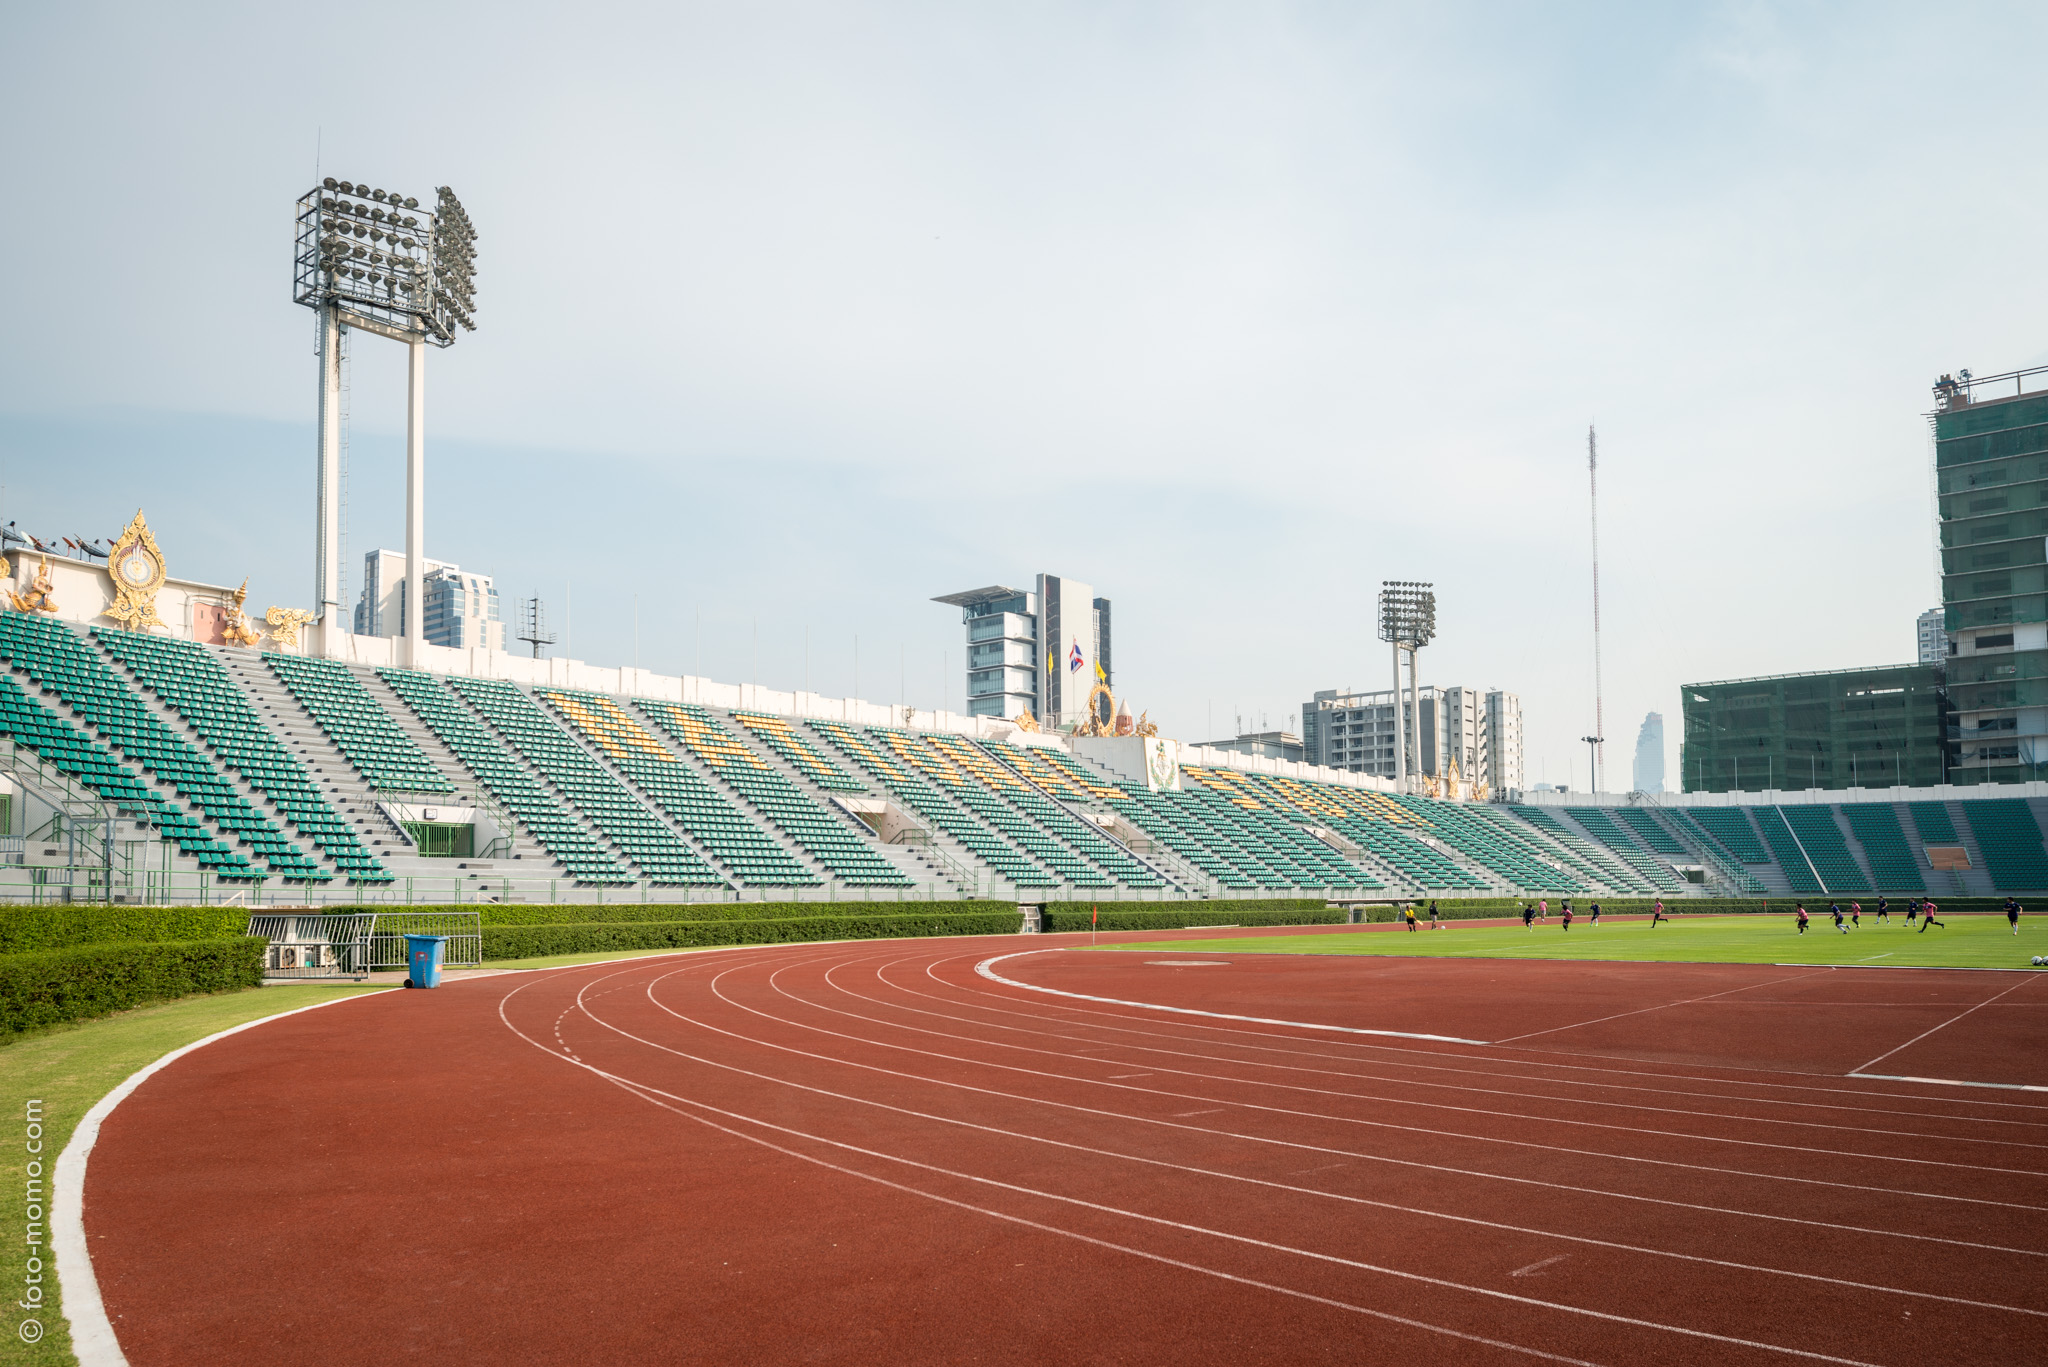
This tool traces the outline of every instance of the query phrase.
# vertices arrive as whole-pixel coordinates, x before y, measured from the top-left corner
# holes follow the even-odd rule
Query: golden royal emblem
[[[156,598],[167,577],[163,558],[141,510],[137,514],[117,539],[108,557],[107,567],[116,589],[115,603],[103,613],[132,631],[165,626],[156,611]]]
[[[1036,719],[1028,709],[1011,719],[1019,731],[1030,732],[1037,732],[1041,729]]]

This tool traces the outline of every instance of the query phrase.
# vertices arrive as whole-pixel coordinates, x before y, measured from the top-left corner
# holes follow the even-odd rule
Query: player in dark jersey
[[[2014,936],[2016,937],[2018,932],[2018,921],[2023,909],[2012,896],[2008,896],[2005,903],[2005,911]]]
[[[1590,905],[1590,923],[1596,927],[1600,922],[1600,906],[1596,899]]]
[[[1522,918],[1526,929],[1533,932],[1533,923],[1536,914],[1534,904],[1525,904],[1522,910]]]
[[[1888,924],[1888,900],[1881,895],[1878,900],[1876,908],[1876,918],[1879,923]]]

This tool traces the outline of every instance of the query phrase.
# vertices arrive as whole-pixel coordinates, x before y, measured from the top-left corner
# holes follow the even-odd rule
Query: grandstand
[[[436,899],[645,900],[992,898],[1137,900],[1310,894],[1342,902],[1461,897],[1845,894],[2048,890],[2040,795],[1828,802],[1480,803],[1397,793],[1384,780],[1210,750],[1150,770],[1100,742],[1021,732],[998,718],[928,717],[925,725],[852,701],[823,717],[755,690],[647,692],[645,676],[489,656],[494,678],[465,672],[479,657],[447,651],[434,669],[220,645],[8,611],[0,617],[0,763],[15,784],[0,898],[104,888],[115,898],[195,900],[239,889],[254,901],[395,901],[416,896],[423,878]],[[420,846],[418,831],[436,823],[467,828],[459,853]]]

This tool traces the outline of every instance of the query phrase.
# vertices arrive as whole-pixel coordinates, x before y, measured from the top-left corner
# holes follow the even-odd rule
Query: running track
[[[1103,936],[1157,947],[1113,956],[1069,952],[1080,936],[799,945],[677,955],[368,996],[278,1020],[199,1049],[151,1077],[105,1121],[87,1173],[86,1231],[109,1316],[134,1364],[811,1362],[836,1363],[2001,1363],[2042,1360],[2048,1337],[2048,1093],[1842,1076],[1893,1049],[1878,1073],[2048,1083],[2048,982],[2017,974],[1188,954],[1163,935]]]

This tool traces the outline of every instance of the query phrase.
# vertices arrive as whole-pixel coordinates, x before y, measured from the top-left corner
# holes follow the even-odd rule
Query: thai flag
[[[1069,658],[1069,672],[1076,672],[1084,667],[1084,659],[1076,637]]]

